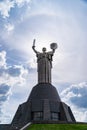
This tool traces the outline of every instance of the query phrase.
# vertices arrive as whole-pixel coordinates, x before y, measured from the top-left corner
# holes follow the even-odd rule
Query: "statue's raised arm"
[[[32,48],[37,55],[38,51],[35,49],[35,45],[36,39],[33,40],[33,44]]]

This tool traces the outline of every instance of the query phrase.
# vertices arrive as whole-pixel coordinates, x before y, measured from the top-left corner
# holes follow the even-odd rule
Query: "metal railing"
[[[23,127],[19,130],[25,130],[28,126],[32,124],[30,121],[29,123],[28,123]]]

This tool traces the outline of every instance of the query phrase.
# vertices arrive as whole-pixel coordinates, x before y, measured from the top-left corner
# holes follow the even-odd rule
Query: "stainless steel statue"
[[[46,52],[46,48],[44,47],[42,48],[42,52],[38,52],[35,48],[35,39],[34,39],[32,48],[36,54],[37,58],[38,70],[38,83],[51,83],[51,74],[52,62],[52,58],[54,54],[55,50],[56,48],[57,50],[57,44],[56,43],[52,43],[50,46],[50,48],[53,50],[49,52]]]

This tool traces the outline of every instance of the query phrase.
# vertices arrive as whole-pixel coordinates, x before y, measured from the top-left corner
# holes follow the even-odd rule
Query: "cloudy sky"
[[[26,101],[32,88],[37,82],[36,58],[34,53],[32,49],[32,44],[34,37],[36,40],[36,47],[38,51],[41,51],[42,47],[46,46],[48,51],[50,50],[50,43],[54,42],[58,43],[58,48],[55,53],[53,61],[52,80],[53,84],[57,89],[60,94],[61,99],[69,105],[70,105],[73,112],[77,121],[87,121],[87,0],[0,0],[0,123],[10,123],[18,107],[18,105]]]

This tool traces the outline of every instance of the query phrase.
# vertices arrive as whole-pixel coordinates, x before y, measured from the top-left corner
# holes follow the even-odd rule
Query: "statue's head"
[[[46,48],[44,46],[42,49],[43,52],[46,52]]]

